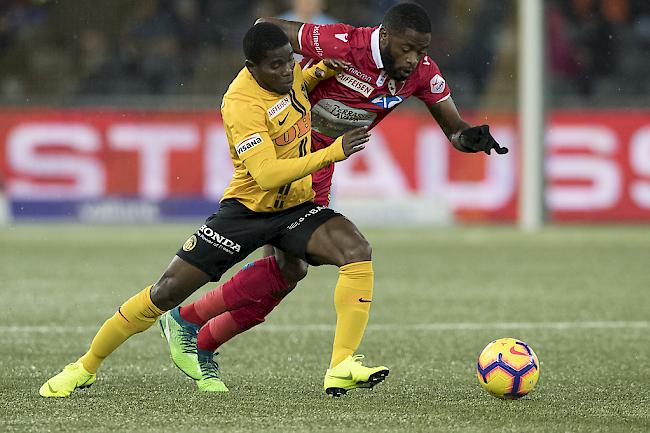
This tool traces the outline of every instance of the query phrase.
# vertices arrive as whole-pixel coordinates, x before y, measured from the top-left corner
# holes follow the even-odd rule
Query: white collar
[[[371,35],[371,50],[373,59],[378,69],[383,69],[384,67],[383,62],[381,56],[379,39],[381,26],[375,29]]]

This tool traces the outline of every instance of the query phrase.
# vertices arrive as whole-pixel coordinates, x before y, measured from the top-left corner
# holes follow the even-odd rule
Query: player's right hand
[[[348,157],[351,155],[364,149],[366,144],[370,138],[370,134],[367,127],[361,127],[349,131],[344,134],[342,140],[342,145],[345,156]]]
[[[351,63],[345,60],[341,59],[325,58],[327,59],[323,59],[324,64],[329,68],[336,71],[337,72],[341,72],[353,66],[352,65]]]
[[[499,144],[490,133],[488,124],[469,128],[461,132],[460,137],[460,150],[470,153],[478,152],[482,151],[489,155],[490,155],[491,150],[495,150],[500,155],[508,153],[508,148],[502,147]]]

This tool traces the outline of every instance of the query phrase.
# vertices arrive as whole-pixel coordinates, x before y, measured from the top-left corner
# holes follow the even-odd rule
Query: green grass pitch
[[[465,227],[423,230],[368,230],[366,234],[373,245],[376,277],[375,292],[369,327],[360,350],[371,364],[383,363],[392,369],[387,381],[371,391],[359,390],[337,400],[324,395],[321,382],[329,359],[335,320],[332,295],[337,275],[336,268],[312,268],[306,280],[271,314],[266,323],[224,345],[218,358],[231,393],[224,395],[199,394],[193,383],[173,367],[156,327],[131,339],[105,362],[95,385],[66,399],[48,400],[39,397],[38,388],[45,380],[84,352],[97,328],[125,299],[159,277],[173,254],[195,228],[183,225],[131,226],[18,225],[0,229],[0,432],[200,431],[205,432],[480,432],[650,432],[650,230],[646,227],[553,227],[531,236],[506,227]],[[519,401],[499,401],[480,389],[475,376],[476,356],[491,339],[508,336],[522,339],[532,346],[541,360],[540,381],[532,394]]]

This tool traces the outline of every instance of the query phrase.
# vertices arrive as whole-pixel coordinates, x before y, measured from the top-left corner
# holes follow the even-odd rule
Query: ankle
[[[179,317],[185,324],[198,328],[204,325],[207,322],[201,318],[198,314],[193,303],[189,305],[173,309],[171,312],[172,316],[178,321]]]

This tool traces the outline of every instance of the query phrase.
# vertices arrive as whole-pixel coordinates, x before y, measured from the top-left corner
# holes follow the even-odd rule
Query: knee
[[[307,275],[308,269],[308,264],[303,260],[283,254],[276,254],[275,258],[282,277],[288,287],[294,286]],[[286,292],[291,291],[292,287]]]
[[[179,305],[184,299],[177,289],[179,286],[178,278],[171,274],[166,273],[155,283],[151,290],[151,300],[157,307],[163,310],[170,310]]]
[[[298,282],[305,278],[308,272],[308,264],[301,260],[296,261],[286,261],[280,264],[280,270],[285,283],[289,286],[286,290],[287,295],[296,286]]]
[[[282,299],[288,295],[290,293],[297,287],[296,283],[289,285],[285,288],[282,290],[272,292],[271,294],[274,298],[278,299]]]
[[[347,265],[347,264],[365,261],[370,261],[372,258],[372,248],[369,243],[365,238],[359,238],[354,244],[350,245],[343,250],[343,265]]]

